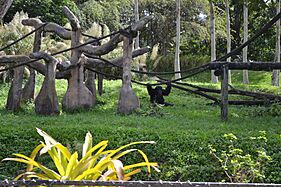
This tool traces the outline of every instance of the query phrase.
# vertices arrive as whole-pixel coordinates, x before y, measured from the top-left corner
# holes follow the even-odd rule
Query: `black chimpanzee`
[[[150,95],[150,99],[151,103],[156,103],[161,104],[165,106],[173,106],[173,104],[165,102],[163,96],[168,96],[170,94],[171,88],[171,83],[169,82],[168,81],[166,89],[164,89],[160,86],[157,86],[153,89],[151,85],[149,83],[147,86],[148,94]]]

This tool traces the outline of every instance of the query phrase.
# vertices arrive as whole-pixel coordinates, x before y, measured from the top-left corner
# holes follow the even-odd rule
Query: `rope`
[[[51,56],[55,56],[62,53],[75,49],[76,49],[81,47],[95,42],[98,41],[105,39],[105,38],[110,37],[119,33],[121,31],[116,31],[108,35],[95,39],[91,40],[87,42],[70,48],[66,49],[50,54]],[[0,72],[2,72],[12,69],[25,65],[27,65],[31,63],[35,62],[42,59],[43,58],[39,58],[37,59],[33,59],[26,62],[20,63],[16,65],[6,68],[0,70]]]
[[[122,79],[122,77],[117,76],[101,72],[88,67],[84,67],[87,69],[91,71],[104,76],[111,77],[115,79]],[[131,80],[131,82],[144,86],[146,86],[149,84],[142,83],[138,81],[134,80]]]
[[[1,48],[0,51],[2,51],[8,48],[24,39],[29,36],[35,32],[39,30],[47,25],[47,23],[45,23],[43,24],[37,28],[25,35],[13,42],[9,44],[8,45]]]
[[[202,69],[202,68],[209,67],[209,64],[210,63],[206,64],[193,68],[192,68],[185,70],[180,71],[166,72],[149,72],[139,71],[134,69],[130,70],[135,73],[141,74],[152,75],[170,75],[180,73],[186,73],[191,72]],[[100,60],[113,66],[118,68],[122,68],[122,67],[113,63],[106,59],[100,57],[88,55],[86,54],[84,55],[90,58]]]
[[[227,58],[237,54],[238,53],[245,47],[247,46],[254,41],[260,36],[264,33],[276,23],[281,17],[281,12],[275,16],[271,21],[266,24],[259,30],[258,31],[258,32],[246,42],[241,45],[235,49],[228,53],[222,57],[219,57],[221,58],[215,60],[215,62],[218,61],[223,61],[227,59]]]

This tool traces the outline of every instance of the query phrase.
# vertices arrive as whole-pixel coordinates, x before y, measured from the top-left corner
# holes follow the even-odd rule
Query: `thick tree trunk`
[[[211,62],[215,61],[216,59],[216,40],[215,36],[216,38],[215,31],[215,16],[214,5],[212,1],[211,0],[209,1],[210,9],[210,25],[211,41]],[[212,70],[211,73],[211,79],[213,83],[218,83],[218,77],[214,75],[214,70]]]
[[[0,0],[0,20],[2,20],[5,15],[12,4],[13,0]]]
[[[34,100],[35,94],[35,88],[36,76],[36,72],[33,68],[29,67],[30,75],[27,82],[24,87],[23,90],[22,96],[22,100],[25,102],[29,101]],[[33,52],[39,52],[41,48],[42,30],[41,28],[40,30],[36,31],[35,34],[34,43]]]
[[[40,115],[57,115],[60,113],[59,110],[59,104],[55,86],[56,72],[56,67],[58,63],[58,61],[54,58],[44,53],[39,52],[37,53],[32,54],[32,57],[37,58],[42,58],[45,60],[46,64],[46,72],[43,84],[38,95],[35,100],[35,112]]]
[[[124,36],[123,43],[123,74],[122,87],[120,91],[119,98],[118,108],[117,112],[120,114],[124,114],[127,115],[133,112],[140,107],[140,103],[138,98],[137,96],[132,89],[131,84],[131,72],[132,52],[132,44],[129,38],[125,37]]]
[[[244,13],[243,12],[244,18],[244,43],[248,41],[248,5],[247,0],[246,2],[244,2],[243,11]],[[249,84],[248,70],[243,70],[243,84]],[[248,60],[248,46],[246,46],[243,50],[243,62],[247,62]]]
[[[176,71],[180,71],[181,67],[180,69],[180,17],[181,19],[180,10],[180,0],[176,0],[176,12],[177,16],[176,29],[177,36],[176,37],[176,48],[175,55],[174,70]],[[181,74],[180,73],[176,73],[178,74],[175,74],[175,79],[177,79],[181,78]]]
[[[230,17],[230,13],[229,0],[225,0],[226,10],[226,19],[227,25],[226,23],[227,35],[227,53],[231,52],[231,25],[230,21],[231,21]],[[231,70],[229,70],[228,79],[229,83],[231,83]],[[227,57],[227,62],[231,62],[231,57],[229,57],[228,59]]]
[[[15,112],[19,111],[21,102],[22,88],[23,74],[24,68],[23,66],[19,66],[21,67],[14,68],[14,74],[11,86],[9,91],[6,105],[6,109],[10,110],[14,112]]]
[[[71,76],[68,80],[68,88],[63,100],[62,104],[63,110],[70,111],[74,111],[82,108],[87,110],[91,108],[94,104],[93,95],[90,90],[86,87],[83,81],[84,81],[84,65],[86,61],[86,57],[82,55],[81,57],[81,53],[80,49],[73,49],[71,52],[71,65],[77,65],[75,68],[71,69]],[[81,28],[78,20],[72,12],[66,7],[64,7],[64,12],[69,20],[72,28],[71,41],[71,48],[80,44],[81,30]],[[78,61],[80,62],[78,66]]]
[[[68,80],[68,86],[67,91],[64,97],[62,102],[62,106],[63,110],[72,112],[73,111],[81,109],[85,109],[88,110],[93,107],[94,103],[95,103],[93,95],[90,90],[86,87],[83,81],[84,79],[84,64],[86,60],[85,56],[81,56],[80,60],[80,64],[76,67],[72,69],[71,70],[71,76]]]
[[[280,21],[279,19],[276,23],[276,62],[279,63],[280,63],[280,51],[281,53],[280,48]],[[273,71],[272,80],[272,85],[275,86],[279,86],[280,84],[279,76],[280,74],[280,70],[275,70]],[[276,4],[277,8],[276,8],[277,10],[277,14],[280,13],[280,0],[277,0],[277,6]]]

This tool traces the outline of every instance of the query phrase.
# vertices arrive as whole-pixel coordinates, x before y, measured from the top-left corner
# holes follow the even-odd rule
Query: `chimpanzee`
[[[156,103],[161,104],[165,106],[173,106],[173,104],[165,102],[163,96],[168,96],[170,94],[171,88],[171,83],[169,82],[168,81],[166,89],[164,89],[160,86],[157,86],[153,89],[151,85],[149,83],[147,86],[148,94],[150,95],[150,99],[151,103]]]

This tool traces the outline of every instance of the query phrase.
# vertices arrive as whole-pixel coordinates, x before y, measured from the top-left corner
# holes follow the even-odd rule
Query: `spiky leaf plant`
[[[37,128],[37,132],[44,138],[44,142],[42,142],[34,149],[29,157],[21,154],[14,154],[17,158],[7,158],[2,161],[14,161],[27,164],[26,172],[19,175],[14,179],[17,180],[22,178],[29,179],[35,178],[45,180],[53,179],[56,180],[98,180],[102,181],[113,180],[130,180],[131,176],[140,172],[142,167],[147,167],[147,171],[150,173],[152,168],[159,172],[157,168],[157,163],[153,162],[149,162],[148,158],[142,150],[136,149],[126,149],[134,145],[141,144],[153,144],[156,142],[148,141],[142,141],[130,143],[116,149],[109,150],[105,150],[108,144],[108,141],[103,141],[93,146],[92,143],[92,135],[88,132],[86,135],[84,144],[83,145],[82,156],[79,160],[78,152],[71,153],[65,146],[55,140],[45,132]],[[138,152],[143,157],[144,161],[139,163],[124,166],[122,162],[118,159],[132,152]],[[38,154],[42,155],[47,153],[50,156],[56,167],[55,170],[50,169],[35,160]]]

